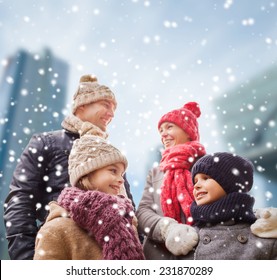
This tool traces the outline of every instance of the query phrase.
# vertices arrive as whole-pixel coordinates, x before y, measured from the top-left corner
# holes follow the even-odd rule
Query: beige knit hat
[[[73,102],[72,113],[75,114],[76,109],[80,106],[87,104],[88,104],[102,100],[107,100],[113,102],[116,108],[117,104],[114,93],[106,86],[102,85],[99,84],[96,76],[87,74],[88,75],[85,75],[81,76],[79,85],[77,90],[73,97]]]
[[[119,163],[123,163],[126,171],[128,163],[126,157],[116,148],[100,137],[95,136],[86,134],[79,139],[75,140],[71,151],[69,157],[69,174],[70,182],[72,186],[76,186],[76,185],[80,178],[96,170],[112,164]]]

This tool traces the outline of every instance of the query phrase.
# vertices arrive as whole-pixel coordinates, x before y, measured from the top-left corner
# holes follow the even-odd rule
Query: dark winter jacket
[[[6,228],[9,254],[11,259],[33,259],[36,235],[40,224],[44,222],[48,213],[48,203],[53,200],[56,200],[59,194],[64,187],[69,186],[68,165],[68,158],[73,142],[80,135],[64,130],[57,131],[38,134],[34,135],[25,149],[15,170],[10,187],[10,192],[5,202],[7,206],[5,209],[4,217]],[[125,186],[127,194],[133,202],[130,192],[130,188],[126,179]]]

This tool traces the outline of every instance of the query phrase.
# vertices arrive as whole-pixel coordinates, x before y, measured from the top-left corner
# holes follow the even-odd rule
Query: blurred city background
[[[115,117],[108,130],[110,141],[125,153],[129,161],[127,175],[136,204],[140,201],[148,170],[159,162],[161,145],[157,128],[158,119],[167,111],[180,107],[189,100],[200,103],[202,114],[199,120],[201,139],[208,152],[229,151],[248,157],[255,165],[255,180],[252,192],[256,200],[255,207],[277,207],[277,62],[277,1],[231,1],[169,1],[124,0],[82,1],[27,1],[1,0],[0,5],[0,97],[0,259],[8,259],[3,213],[4,205],[13,171],[22,152],[33,133],[59,129],[62,119],[70,112],[71,100],[81,75],[91,73],[96,75],[100,83],[109,86],[116,94],[118,105]]]

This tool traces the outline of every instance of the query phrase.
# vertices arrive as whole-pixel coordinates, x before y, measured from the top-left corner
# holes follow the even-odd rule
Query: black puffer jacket
[[[19,162],[14,172],[9,194],[5,202],[7,206],[5,209],[4,217],[6,228],[9,254],[11,259],[33,259],[36,235],[40,224],[44,222],[48,213],[47,205],[51,200],[56,200],[61,191],[64,187],[69,186],[68,165],[68,158],[73,142],[80,135],[67,131],[60,130],[56,131],[33,135],[29,143],[22,154]],[[127,180],[125,180],[125,186],[128,197],[133,201]]]

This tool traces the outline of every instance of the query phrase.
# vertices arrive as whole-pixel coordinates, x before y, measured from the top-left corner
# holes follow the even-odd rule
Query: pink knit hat
[[[163,115],[158,124],[158,130],[162,124],[162,123],[166,122],[170,122],[175,124],[185,131],[188,135],[190,137],[191,141],[199,141],[200,136],[199,135],[197,118],[201,115],[199,104],[195,102],[187,102],[182,108],[171,111]]]

